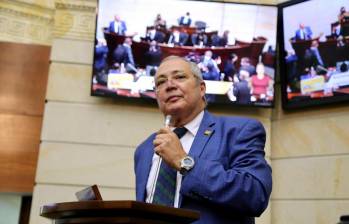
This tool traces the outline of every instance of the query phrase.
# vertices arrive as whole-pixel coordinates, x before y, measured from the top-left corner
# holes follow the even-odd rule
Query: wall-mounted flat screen
[[[209,105],[214,104],[249,105],[254,106],[269,107],[273,106],[274,95],[276,35],[277,19],[277,7],[273,6],[201,1],[177,0],[99,0],[97,12],[94,55],[91,94],[95,96],[102,96],[155,101],[154,76],[162,59],[171,55],[177,55],[198,64],[201,70],[207,88],[206,97]]]
[[[348,0],[338,0],[334,1],[320,0],[312,0],[306,1],[291,1],[280,5],[279,12],[279,28],[281,64],[280,74],[282,83],[283,108],[294,108],[333,103],[349,100],[349,10],[349,4]]]

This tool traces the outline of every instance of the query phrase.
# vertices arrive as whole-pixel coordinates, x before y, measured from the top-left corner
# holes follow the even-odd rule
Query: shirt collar
[[[184,124],[185,129],[186,127],[188,131],[189,132],[194,136],[196,136],[197,133],[202,120],[204,115],[204,110],[202,110],[194,119],[185,125]]]

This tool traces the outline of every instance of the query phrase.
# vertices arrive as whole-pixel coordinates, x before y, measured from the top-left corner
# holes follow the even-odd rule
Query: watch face
[[[193,160],[187,157],[183,160],[184,165],[189,166],[191,165],[193,161],[191,161]]]
[[[180,172],[182,175],[186,175],[188,171],[192,169],[193,168],[195,163],[193,158],[192,158],[188,156],[184,158],[183,159],[181,162],[181,167]]]
[[[189,156],[185,157],[182,161],[182,162],[181,166],[186,169],[191,169],[194,165],[194,160],[190,157]]]

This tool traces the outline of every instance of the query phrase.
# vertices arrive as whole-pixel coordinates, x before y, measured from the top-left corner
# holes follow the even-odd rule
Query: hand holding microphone
[[[165,118],[165,127],[160,129],[157,134],[156,137],[153,142],[155,153],[161,157],[167,164],[176,169],[179,170],[180,166],[179,162],[182,158],[186,156],[186,154],[177,135],[172,131],[171,131],[169,127],[171,122],[171,115],[167,115]]]

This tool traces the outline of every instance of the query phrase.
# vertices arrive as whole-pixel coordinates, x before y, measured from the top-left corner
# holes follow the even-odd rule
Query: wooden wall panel
[[[9,114],[0,114],[0,188],[0,192],[32,192],[34,181],[39,147],[42,119],[41,117],[37,117]]]
[[[135,188],[135,184],[133,172],[133,156],[135,148],[115,146],[96,145],[76,144],[56,143],[42,142],[40,149],[40,154],[38,164],[38,170],[36,176],[36,183],[45,184],[45,183],[56,184],[63,184],[67,183],[77,185],[91,185],[96,184],[100,186],[128,188]]]
[[[46,46],[10,43],[4,42],[0,42],[0,81],[1,85],[0,92],[0,112],[25,114],[32,115],[42,115],[44,106],[45,97],[48,73],[50,47]]]
[[[0,89],[0,183],[0,191],[7,192],[32,192],[37,161],[40,138],[42,119],[45,101],[45,95],[49,62],[50,47],[46,46],[0,42],[0,81],[2,85]]]
[[[53,185],[37,184],[34,189],[33,199],[31,212],[30,219],[30,223],[35,224],[51,224],[52,222],[48,219],[39,216],[40,212],[40,207],[46,204],[73,201],[77,201],[75,196],[75,192],[80,191],[87,186],[82,185],[78,186],[79,185]],[[113,188],[109,188],[99,187],[103,200],[135,200],[135,189]]]

